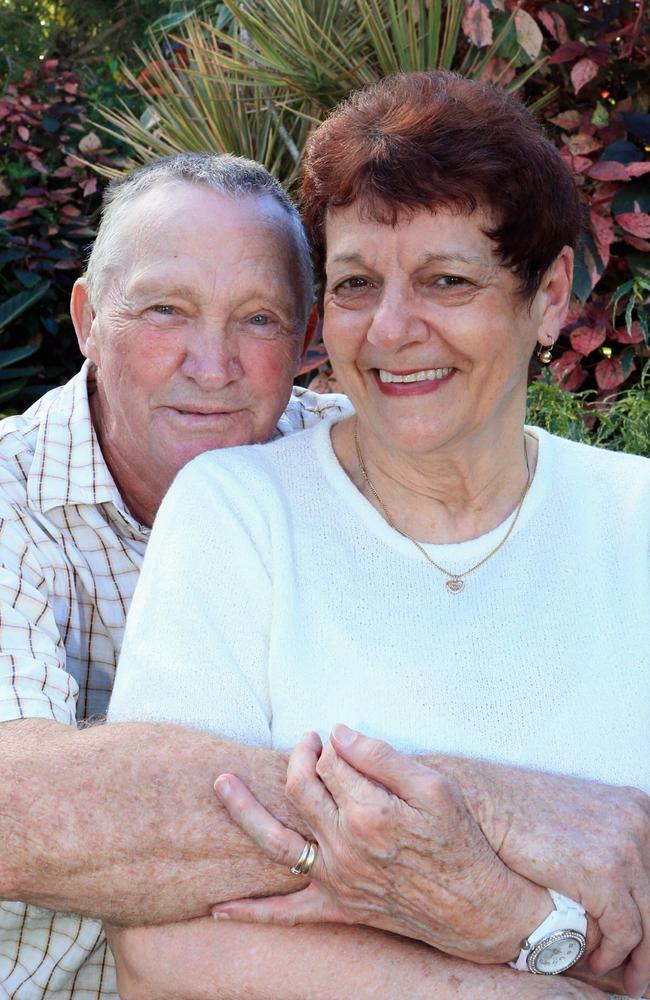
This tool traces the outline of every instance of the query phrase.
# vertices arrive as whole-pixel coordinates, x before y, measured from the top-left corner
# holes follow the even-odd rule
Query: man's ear
[[[547,346],[554,343],[557,339],[565,321],[570,301],[572,287],[574,254],[572,248],[565,246],[549,268],[543,278],[537,293],[540,310],[540,323],[538,333],[538,342]]]
[[[96,344],[94,336],[94,327],[95,313],[88,296],[86,278],[80,278],[75,283],[71,294],[70,311],[80,350],[83,355],[97,363],[96,350]]]

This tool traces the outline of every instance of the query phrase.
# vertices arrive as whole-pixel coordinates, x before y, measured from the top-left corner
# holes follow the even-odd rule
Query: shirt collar
[[[126,509],[120,493],[104,459],[91,419],[89,397],[94,390],[94,368],[88,359],[77,374],[57,392],[52,393],[52,400],[44,400],[39,422],[39,430],[27,485],[28,503],[30,507],[46,512],[58,506],[111,503],[137,530],[142,529]]]

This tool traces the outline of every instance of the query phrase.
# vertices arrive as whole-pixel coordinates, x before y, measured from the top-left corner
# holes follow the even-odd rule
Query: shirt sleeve
[[[268,677],[268,662],[271,609],[271,571],[269,563],[269,528],[256,497],[255,470],[232,452],[212,452],[195,460],[180,473],[158,512],[129,615],[107,721],[166,721],[200,728],[236,741],[269,746],[271,714]]]
[[[76,704],[79,690],[75,679],[67,672],[65,649],[54,614],[48,567],[42,563],[42,548],[37,539],[42,533],[29,512],[18,510],[4,499],[0,504],[0,722],[27,718],[45,718],[71,725],[76,725]]]

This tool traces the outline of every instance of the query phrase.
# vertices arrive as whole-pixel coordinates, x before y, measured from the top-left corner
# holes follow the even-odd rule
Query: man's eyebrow
[[[147,297],[151,295],[172,296],[183,298],[190,298],[194,297],[196,293],[196,289],[189,285],[167,283],[159,280],[143,281],[138,281],[130,288],[130,292],[133,296],[142,297]]]

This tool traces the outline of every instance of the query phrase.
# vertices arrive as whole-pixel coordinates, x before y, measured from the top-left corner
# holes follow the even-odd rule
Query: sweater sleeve
[[[255,477],[250,460],[216,451],[199,457],[180,473],[163,502],[157,516],[130,612],[107,721],[165,721],[201,728],[229,739],[259,745],[270,745],[271,712],[268,685],[268,656],[271,604],[269,529],[252,488]]]

